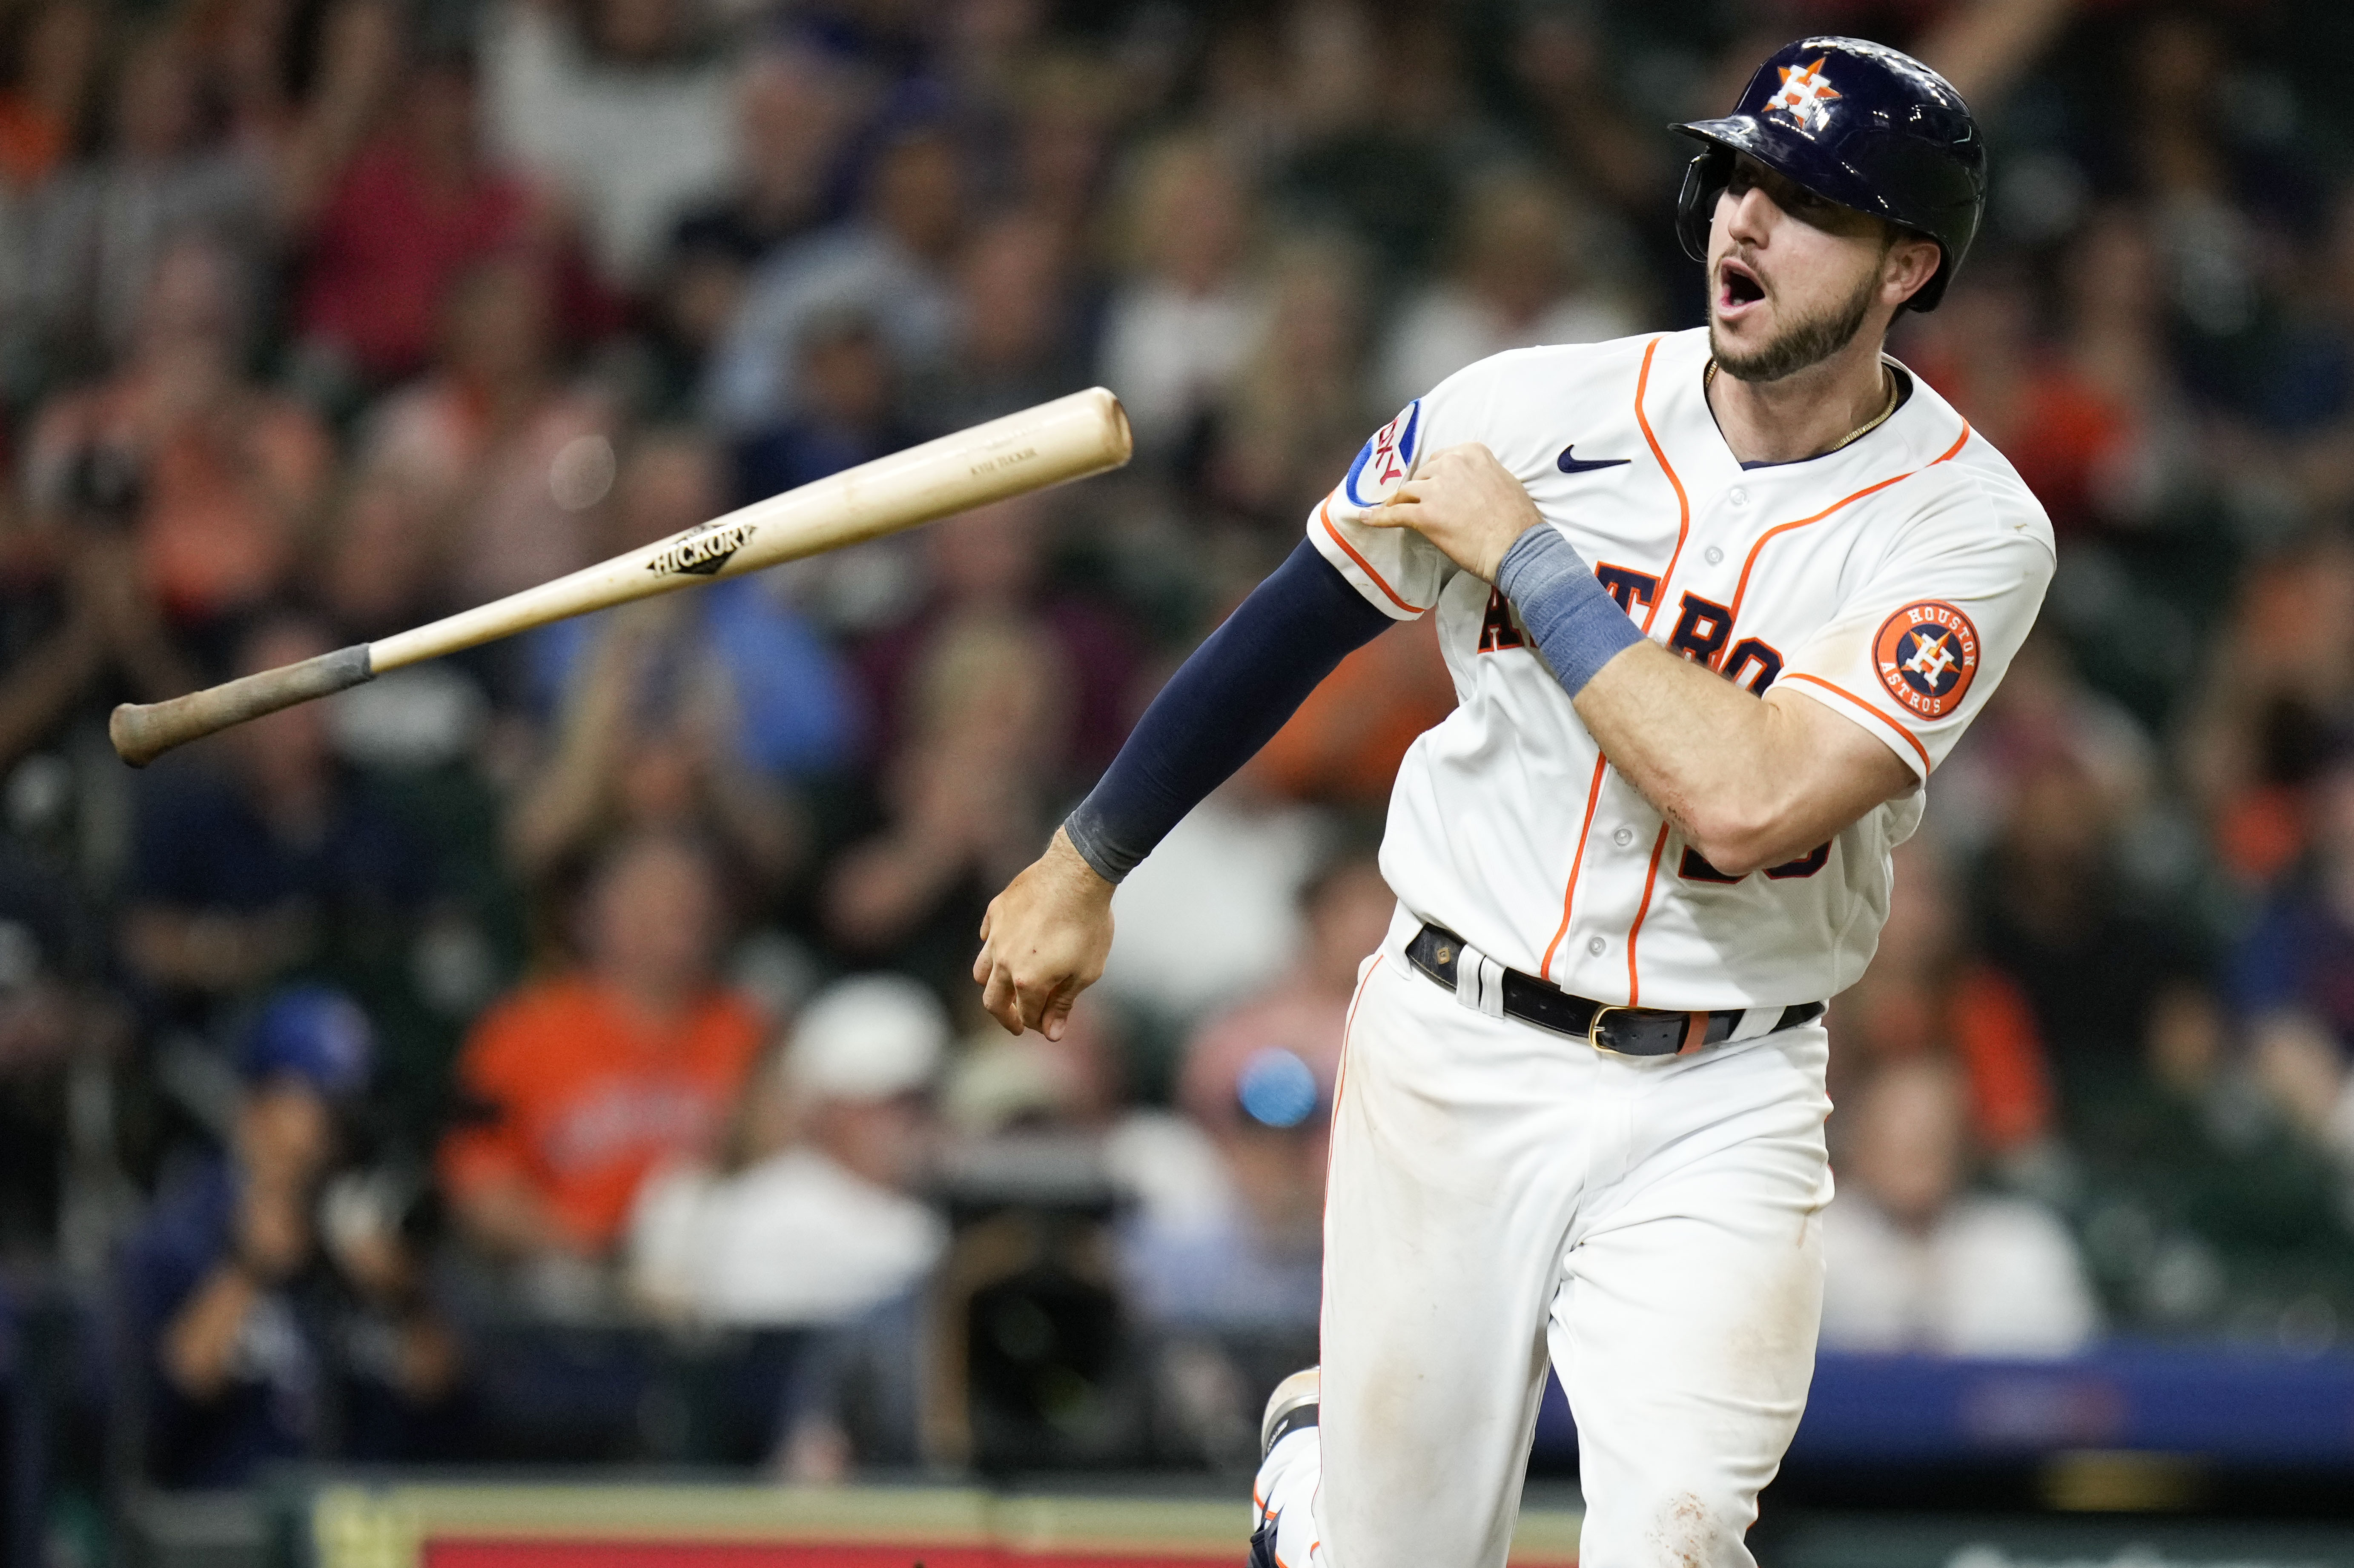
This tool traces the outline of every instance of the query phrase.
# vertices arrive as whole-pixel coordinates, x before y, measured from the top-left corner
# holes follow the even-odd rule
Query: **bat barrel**
[[[374,677],[367,645],[355,645],[279,668],[264,671],[154,705],[119,705],[110,716],[109,734],[117,754],[133,766],[142,767],[166,750],[232,725],[362,683]]]
[[[664,546],[659,568],[735,575],[854,544],[1019,495],[1107,471],[1129,461],[1134,443],[1124,408],[1110,391],[1096,387],[843,471],[690,530]],[[716,546],[720,560],[691,558]]]
[[[627,554],[420,627],[392,634],[370,645],[374,670],[380,673],[468,648],[560,619],[749,572],[879,537],[967,510],[1108,471],[1128,461],[1134,442],[1123,407],[1110,391],[1096,387],[877,459],[758,502]]]
[[[1112,393],[1097,387],[875,461],[748,506],[652,545],[493,601],[386,638],[157,704],[118,707],[109,729],[119,755],[134,766],[214,730],[359,683],[378,674],[583,613],[677,590],[887,535],[948,515],[1119,467],[1132,453],[1132,438],[1124,411]]]

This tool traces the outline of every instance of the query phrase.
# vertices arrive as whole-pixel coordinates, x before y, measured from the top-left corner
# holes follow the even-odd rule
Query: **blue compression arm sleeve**
[[[1305,540],[1187,660],[1156,697],[1097,785],[1063,824],[1074,846],[1098,874],[1117,884],[1148,854],[1189,810],[1259,751],[1341,659],[1391,626],[1392,619],[1368,602]]]
[[[1551,525],[1539,524],[1525,530],[1502,556],[1496,583],[1519,613],[1523,625],[1563,688],[1575,698],[1610,659],[1644,637],[1564,536]]]

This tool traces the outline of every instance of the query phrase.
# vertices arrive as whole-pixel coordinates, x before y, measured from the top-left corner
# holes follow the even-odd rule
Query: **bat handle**
[[[142,767],[168,749],[251,718],[350,688],[374,678],[368,645],[357,644],[158,703],[118,705],[110,716],[109,734],[119,757],[134,767]]]

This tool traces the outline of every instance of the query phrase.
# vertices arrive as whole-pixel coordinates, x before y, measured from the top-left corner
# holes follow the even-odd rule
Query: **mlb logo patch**
[[[1342,483],[1342,494],[1349,503],[1362,509],[1384,502],[1412,472],[1417,448],[1420,402],[1416,398],[1368,440],[1352,465]]]

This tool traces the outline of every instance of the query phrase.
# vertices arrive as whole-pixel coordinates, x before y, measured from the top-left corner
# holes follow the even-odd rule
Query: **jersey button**
[[[1749,495],[1745,488],[1737,486],[1726,493],[1729,503],[1736,507],[1744,507],[1749,503]]]
[[[1626,847],[1632,843],[1636,835],[1634,830],[1630,827],[1622,825],[1612,833],[1614,843],[1622,848]]]
[[[1605,938],[1599,936],[1592,937],[1586,945],[1590,955],[1599,957],[1606,951],[1607,944]]]
[[[1709,546],[1704,552],[1704,557],[1707,563],[1712,566],[1721,564],[1723,557],[1723,552],[1720,546]]]

